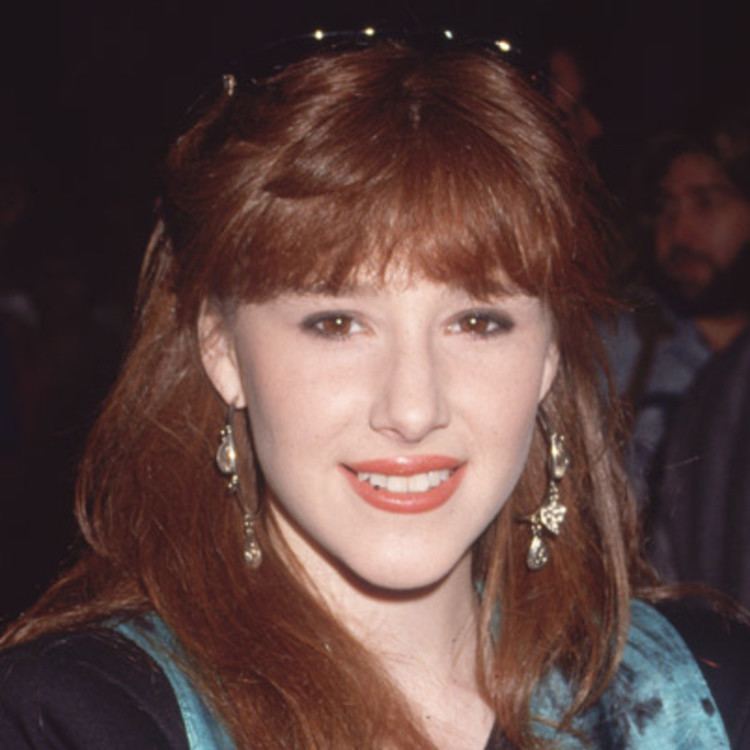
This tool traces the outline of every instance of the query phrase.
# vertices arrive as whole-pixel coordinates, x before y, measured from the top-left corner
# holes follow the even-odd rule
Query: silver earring
[[[237,454],[232,425],[234,406],[230,405],[225,425],[222,429],[220,435],[220,442],[215,458],[217,467],[222,475],[227,477],[227,489],[239,499],[240,480],[237,470]],[[255,522],[258,516],[245,509],[240,502],[243,519],[244,543],[243,555],[246,563],[251,569],[257,569],[262,563],[262,551],[255,534]]]
[[[231,406],[227,417],[227,421],[220,433],[220,443],[216,453],[216,464],[220,472],[227,477],[227,489],[231,492],[236,492],[239,487],[239,477],[237,471],[237,457],[231,420],[234,411]]]
[[[544,503],[535,513],[522,520],[530,524],[532,537],[527,554],[526,563],[528,569],[533,571],[541,569],[549,561],[549,550],[544,538],[546,532],[554,536],[558,535],[568,509],[559,500],[559,484],[565,475],[570,465],[570,459],[565,444],[564,435],[552,432],[549,436],[549,481]]]

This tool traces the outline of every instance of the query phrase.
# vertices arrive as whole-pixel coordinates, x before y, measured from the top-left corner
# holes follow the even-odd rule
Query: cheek
[[[546,349],[533,349],[514,354],[508,352],[493,362],[472,370],[462,367],[455,375],[455,394],[460,394],[460,409],[474,436],[498,457],[506,457],[511,464],[524,461],[528,448],[542,392],[546,360]]]
[[[750,240],[750,212],[738,211],[715,224],[711,233],[711,248],[717,262],[723,266],[727,266],[736,258],[740,251]]]
[[[491,460],[497,460],[506,463],[506,469],[518,474],[524,465],[532,436],[538,408],[538,389],[528,387],[528,382],[505,392],[496,393],[493,402],[485,404],[482,411],[476,411],[477,419],[481,419],[485,427],[485,434],[489,435],[489,443],[492,447]]]
[[[525,468],[534,431],[538,406],[540,375],[526,373],[531,376],[526,380],[518,378],[499,380],[497,384],[486,383],[482,386],[480,381],[475,381],[470,405],[465,401],[463,411],[469,436],[469,454],[472,461],[472,507],[480,533],[503,508],[514,490]]]
[[[668,256],[672,242],[672,233],[668,225],[664,222],[657,222],[654,231],[654,250],[657,260],[663,260]]]
[[[288,352],[279,352],[274,356],[249,358],[244,368],[243,387],[248,406],[248,413],[259,461],[267,474],[273,467],[281,468],[304,461],[306,456],[315,461],[334,436],[343,430],[355,413],[354,405],[358,400],[357,380],[349,373],[340,369],[326,369],[321,363],[305,365]]]

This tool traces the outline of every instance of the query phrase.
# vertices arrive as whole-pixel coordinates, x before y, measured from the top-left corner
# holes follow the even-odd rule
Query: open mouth
[[[379,509],[397,513],[418,513],[428,511],[443,505],[450,499],[460,484],[465,474],[466,465],[455,460],[445,459],[438,460],[419,459],[401,462],[379,461],[341,467],[349,483],[357,495],[371,505]]]
[[[357,472],[356,476],[360,481],[369,483],[373,488],[395,493],[402,493],[425,492],[439,486],[449,479],[453,471],[448,469],[442,469],[406,476],[401,476],[364,472]]]

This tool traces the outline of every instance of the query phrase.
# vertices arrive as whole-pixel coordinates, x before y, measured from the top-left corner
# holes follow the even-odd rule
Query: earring
[[[227,489],[239,499],[240,480],[237,470],[237,455],[232,426],[232,420],[234,412],[234,406],[230,404],[225,425],[220,432],[220,442],[215,458],[217,467],[221,474],[227,477]],[[244,508],[240,502],[243,518],[244,544],[243,554],[246,564],[253,569],[257,569],[262,562],[262,550],[257,540],[254,527],[257,516]]]
[[[231,421],[234,409],[231,406],[225,426],[221,429],[220,436],[221,440],[216,455],[216,464],[219,470],[223,475],[228,477],[227,484],[227,489],[231,492],[236,492],[239,487],[239,479],[236,462],[237,458],[236,449]]]
[[[555,536],[559,534],[567,509],[559,500],[559,484],[569,468],[570,460],[565,444],[564,436],[557,433],[550,433],[549,438],[549,482],[544,504],[534,513],[522,520],[530,524],[532,537],[527,554],[526,563],[528,569],[533,571],[541,569],[549,560],[549,549],[544,539],[545,531]]]

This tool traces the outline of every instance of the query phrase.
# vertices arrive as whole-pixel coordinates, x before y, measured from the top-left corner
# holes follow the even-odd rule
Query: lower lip
[[[443,505],[451,498],[461,482],[465,474],[466,464],[463,464],[450,475],[448,479],[439,485],[424,492],[412,492],[394,493],[384,489],[377,489],[368,482],[358,479],[357,475],[350,470],[342,467],[344,474],[356,493],[369,504],[379,509],[394,513],[421,513],[430,511]]]

